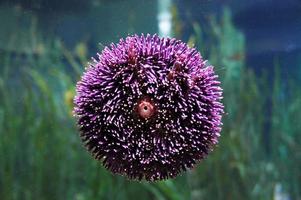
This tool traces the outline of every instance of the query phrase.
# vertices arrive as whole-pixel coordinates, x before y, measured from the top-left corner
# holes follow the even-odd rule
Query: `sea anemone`
[[[82,140],[95,159],[100,160],[105,167],[114,173],[123,175],[131,179],[153,181],[176,177],[181,172],[192,167],[204,158],[213,148],[217,144],[221,129],[221,118],[223,113],[222,96],[222,90],[213,69],[201,56],[196,49],[189,47],[181,41],[173,38],[161,38],[156,35],[133,35],[120,40],[118,44],[112,44],[104,49],[89,65],[77,86],[77,93],[74,101],[75,105],[74,111],[77,117]]]

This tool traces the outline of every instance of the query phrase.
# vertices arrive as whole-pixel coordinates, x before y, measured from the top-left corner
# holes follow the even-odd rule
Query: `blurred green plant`
[[[214,65],[222,80],[224,92],[224,101],[226,113],[223,119],[224,123],[221,140],[217,149],[193,173],[188,179],[194,187],[195,199],[281,199],[285,197],[295,199],[301,199],[301,177],[300,160],[301,146],[296,143],[301,137],[301,129],[296,121],[301,113],[300,95],[301,90],[298,86],[297,80],[289,80],[287,87],[280,78],[280,67],[275,63],[276,72],[264,72],[257,74],[251,69],[245,67],[244,36],[232,25],[231,12],[226,7],[220,22],[214,17],[208,18],[211,27],[208,31],[210,36],[209,41],[216,41],[216,45],[208,47],[205,42],[204,32],[198,23],[193,23],[194,34],[189,38],[189,44],[208,53],[204,57],[209,58],[210,64]]]
[[[299,120],[301,116],[301,90],[293,79],[285,86],[280,78],[279,69],[272,73],[264,73],[260,76],[244,66],[244,39],[242,34],[236,30],[231,21],[231,12],[225,9],[222,19],[211,18],[209,34],[216,43],[208,48],[204,42],[203,30],[197,23],[193,23],[194,31],[189,43],[194,45],[202,52],[208,52],[205,56],[216,68],[223,83],[225,108],[224,125],[221,140],[214,152],[196,168],[175,179],[153,183],[129,181],[109,173],[85,151],[80,141],[74,119],[71,112],[73,106],[74,86],[82,72],[87,59],[87,49],[84,43],[79,43],[73,51],[66,49],[60,40],[44,40],[36,33],[31,33],[35,38],[34,43],[39,45],[28,45],[36,47],[40,46],[41,51],[28,50],[24,53],[7,51],[0,51],[0,199],[6,200],[17,199],[73,199],[77,200],[96,199],[157,199],[161,200],[204,199],[230,199],[276,199],[276,196],[286,193],[293,199],[301,199],[301,148],[299,142],[301,140]],[[273,85],[269,83],[268,77],[273,77]]]

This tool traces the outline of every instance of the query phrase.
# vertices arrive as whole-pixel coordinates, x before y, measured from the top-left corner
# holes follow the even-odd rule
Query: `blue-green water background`
[[[0,195],[0,200],[22,199],[73,199],[77,200],[104,199],[149,199],[236,200],[246,199],[301,200],[301,195],[301,38],[301,0],[255,0],[251,1],[233,0],[188,0],[184,1],[160,0],[93,0],[89,1],[79,0],[1,0],[0,5]],[[175,179],[153,183],[129,181],[122,177],[113,175],[90,156],[81,143],[72,112],[75,85],[91,57],[105,46],[133,33],[147,33],[172,36],[194,45],[215,68],[220,77],[224,91],[225,114],[223,118],[224,125],[219,144],[211,154],[195,168]]]

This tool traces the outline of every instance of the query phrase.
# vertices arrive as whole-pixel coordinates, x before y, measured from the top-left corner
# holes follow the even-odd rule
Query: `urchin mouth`
[[[139,101],[136,109],[137,113],[141,118],[148,119],[153,116],[154,116],[154,115],[156,111],[156,109],[154,104],[150,99],[146,98],[145,98]]]

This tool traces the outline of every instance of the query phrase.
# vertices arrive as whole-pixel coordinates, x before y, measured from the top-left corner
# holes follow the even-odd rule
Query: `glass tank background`
[[[252,1],[226,0],[173,0],[142,1],[134,0],[95,0],[89,1],[71,0],[1,0],[0,5],[0,194],[0,199],[73,199],[77,200],[94,199],[166,199],[175,200],[190,199],[194,200],[205,199],[251,199],[296,200],[301,199],[301,124],[299,120],[301,116],[301,0],[256,0]],[[209,63],[215,66],[223,87],[225,111],[223,118],[223,128],[219,144],[209,156],[194,168],[174,179],[152,183],[131,181],[109,172],[85,150],[81,142],[72,111],[75,86],[91,58],[112,42],[116,42],[121,38],[136,33],[153,34],[178,38],[196,48]]]

